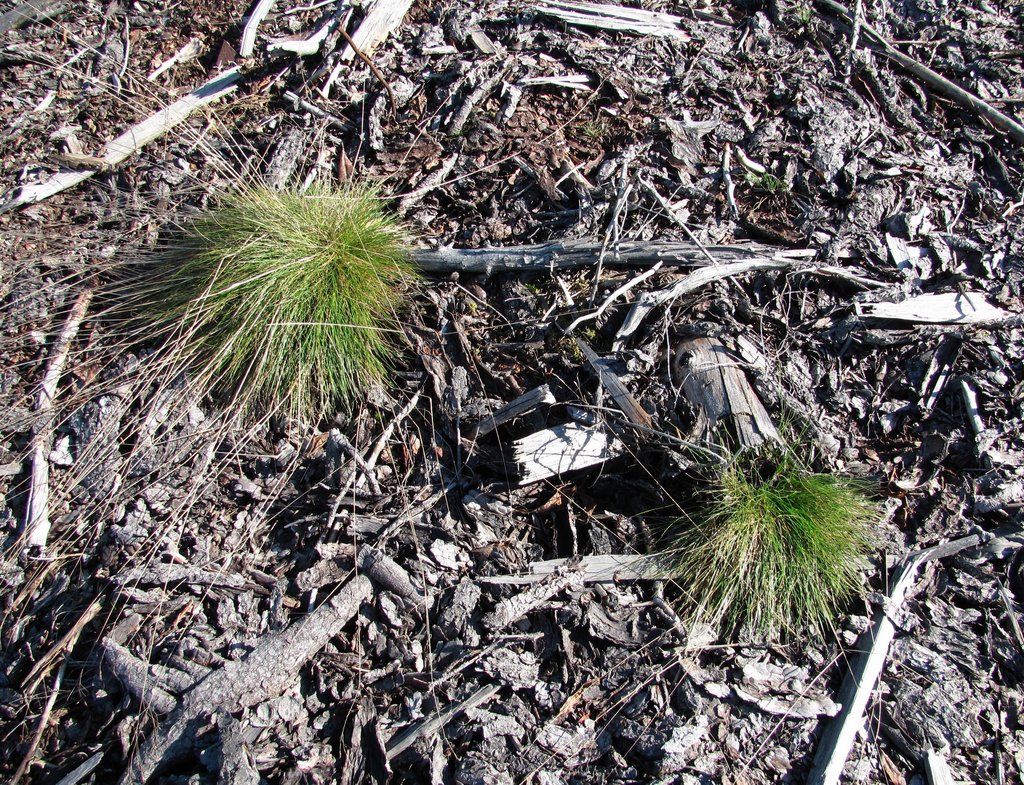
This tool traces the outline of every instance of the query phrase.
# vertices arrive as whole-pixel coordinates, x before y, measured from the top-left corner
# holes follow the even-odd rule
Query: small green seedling
[[[748,183],[757,190],[773,195],[784,193],[789,190],[784,180],[772,174],[767,172],[760,174],[756,174],[748,172],[746,176]]]
[[[674,578],[683,593],[686,618],[772,640],[808,626],[821,630],[827,628],[844,604],[862,589],[860,570],[872,541],[872,524],[877,520],[877,508],[867,495],[861,482],[808,471],[788,449],[776,448],[757,455],[743,454],[733,459],[707,491],[707,503],[699,519],[679,521],[670,533],[667,549],[657,559],[660,571]]]
[[[208,392],[227,396],[246,413],[275,412],[309,421],[344,409],[371,384],[382,380],[403,334],[397,317],[417,276],[410,263],[406,233],[386,211],[376,190],[364,186],[348,185],[340,188],[316,187],[305,193],[252,186],[240,189],[186,227],[184,237],[162,253],[152,279],[134,294],[145,330],[166,335],[171,362],[195,375]]]

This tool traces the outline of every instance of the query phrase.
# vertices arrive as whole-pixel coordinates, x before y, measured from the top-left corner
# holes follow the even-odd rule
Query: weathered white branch
[[[915,581],[920,567],[930,561],[950,556],[982,543],[985,539],[984,535],[971,535],[961,539],[908,554],[896,574],[886,601],[876,614],[872,625],[859,639],[857,649],[863,653],[857,658],[842,685],[838,701],[842,706],[842,712],[832,720],[821,739],[812,769],[807,779],[808,785],[838,785],[844,766],[859,730],[864,722],[864,714],[876,684],[882,673],[889,648],[897,632],[892,617],[898,613]]]
[[[134,126],[107,144],[97,162],[97,168],[86,169],[79,171],[61,171],[42,182],[13,188],[0,199],[0,213],[26,205],[37,203],[83,182],[100,171],[119,164],[146,145],[183,122],[193,111],[233,91],[241,74],[238,69],[233,69],[210,80],[194,91]]]
[[[251,57],[254,49],[256,35],[259,26],[264,20],[274,5],[275,0],[258,0],[248,17],[243,30],[239,47],[239,55],[246,58]]]
[[[26,515],[25,534],[25,544],[29,547],[46,548],[51,523],[49,516],[49,453],[52,447],[53,431],[52,414],[58,386],[70,349],[71,344],[78,332],[94,293],[93,288],[85,288],[79,295],[51,352],[45,375],[37,395],[36,410],[39,420],[32,442],[31,451],[32,469]]]

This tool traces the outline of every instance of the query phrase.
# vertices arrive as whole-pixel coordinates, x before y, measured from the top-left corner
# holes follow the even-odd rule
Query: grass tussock
[[[384,379],[403,334],[397,319],[416,276],[409,260],[407,238],[398,222],[387,214],[375,189],[351,184],[341,188],[317,187],[304,193],[253,186],[236,191],[186,227],[183,238],[163,253],[151,278],[133,295],[145,335],[165,334],[173,363],[194,375],[207,392],[228,398],[246,414],[275,412],[309,421],[344,409],[369,386]]]
[[[864,484],[850,479],[810,472],[787,450],[780,455],[742,456],[730,463],[708,491],[708,502],[699,519],[680,521],[659,561],[661,569],[673,577],[683,591],[687,619],[771,640],[807,627],[826,629],[844,604],[861,591],[860,569],[872,542],[872,525],[878,518],[877,505],[867,496]]]

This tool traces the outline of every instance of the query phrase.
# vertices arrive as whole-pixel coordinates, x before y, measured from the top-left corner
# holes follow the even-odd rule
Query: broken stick
[[[31,452],[32,470],[25,523],[25,545],[45,549],[51,525],[49,514],[49,458],[53,437],[53,409],[58,386],[72,343],[78,332],[94,293],[94,288],[88,287],[80,293],[69,314],[61,333],[53,347],[47,369],[37,397],[36,412],[40,419],[32,440]]]
[[[184,97],[137,124],[107,144],[95,168],[72,171],[60,171],[42,182],[15,187],[0,197],[0,213],[26,205],[40,202],[56,194],[80,184],[106,167],[116,166],[143,147],[184,121],[193,111],[226,95],[234,90],[241,75],[240,71],[236,68],[215,77]]]
[[[838,698],[843,710],[832,720],[821,739],[812,769],[807,779],[808,785],[838,785],[844,766],[859,730],[863,725],[865,711],[876,684],[882,673],[889,648],[897,632],[892,617],[899,611],[916,580],[918,571],[925,563],[950,556],[985,542],[987,538],[982,534],[974,534],[948,543],[917,551],[907,555],[900,564],[886,602],[875,615],[872,625],[859,639],[857,649],[862,652],[845,678]]]

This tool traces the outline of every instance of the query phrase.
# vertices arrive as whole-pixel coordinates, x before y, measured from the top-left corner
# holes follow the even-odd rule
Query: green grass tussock
[[[417,277],[409,259],[407,238],[398,221],[387,214],[375,189],[349,184],[340,188],[316,187],[304,193],[249,186],[223,198],[220,204],[190,223],[182,240],[165,253],[154,275],[134,297],[140,303],[145,330],[167,335],[172,361],[196,374],[208,392],[228,397],[247,414],[273,411],[308,421],[343,410],[371,384],[383,380],[403,335],[397,318]]]
[[[867,496],[865,485],[855,480],[810,472],[788,451],[779,456],[741,456],[728,465],[708,492],[709,503],[699,520],[680,521],[659,561],[660,568],[674,578],[682,590],[687,619],[772,640],[804,628],[826,629],[843,606],[863,589],[859,572],[873,539],[872,528],[878,517],[877,505]]]

